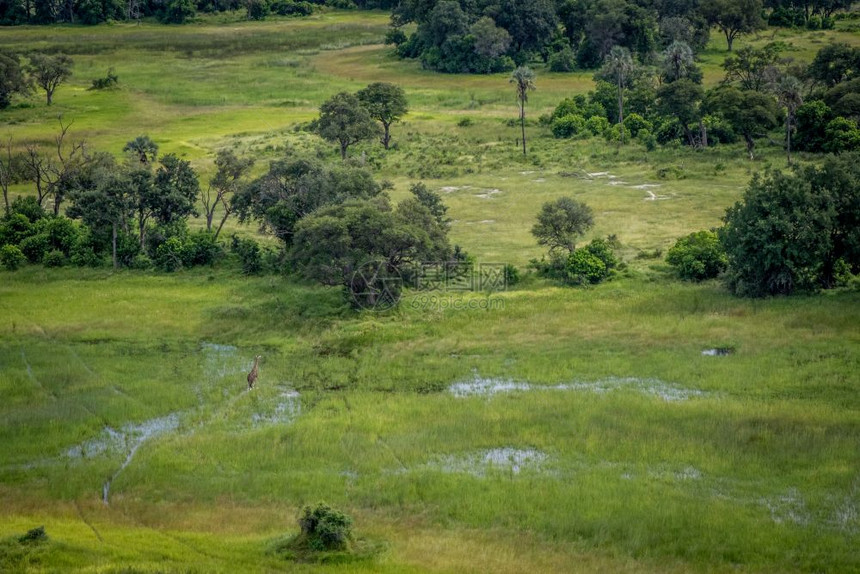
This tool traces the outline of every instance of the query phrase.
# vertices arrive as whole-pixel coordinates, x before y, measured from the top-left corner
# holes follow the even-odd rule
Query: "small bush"
[[[576,56],[572,49],[567,45],[565,45],[562,50],[551,55],[548,60],[550,72],[571,72],[575,70],[576,66]]]
[[[566,271],[566,281],[574,285],[595,284],[600,282],[607,276],[607,269],[602,260],[586,249],[578,249],[571,254],[567,262]]]
[[[33,223],[47,216],[45,211],[34,197],[30,196],[19,197],[14,200],[11,205],[11,213],[24,215],[32,223]]]
[[[472,119],[468,117],[464,117],[457,122],[457,126],[460,127],[468,127],[473,125],[473,121]]]
[[[31,263],[37,263],[41,262],[45,255],[49,250],[49,239],[47,234],[42,233],[31,236],[24,239],[19,245],[21,251]]]
[[[594,136],[603,136],[611,127],[609,120],[601,116],[591,116],[586,122],[586,127]]]
[[[722,272],[726,269],[728,261],[725,251],[716,233],[709,231],[699,231],[679,239],[667,253],[666,261],[675,268],[682,279],[692,281],[700,281],[717,277]]]
[[[263,269],[263,262],[261,250],[259,244],[252,239],[242,239],[233,234],[232,238],[231,251],[239,257],[242,273],[246,275],[254,275],[262,273]]]
[[[0,261],[7,270],[12,271],[16,270],[27,261],[26,257],[17,246],[11,245],[4,245],[0,250]]]
[[[44,526],[40,526],[32,529],[17,539],[22,544],[37,544],[49,541],[49,539],[46,533]]]
[[[67,259],[65,255],[62,251],[54,249],[45,254],[42,261],[43,265],[50,268],[57,267],[61,267],[65,265],[67,261]]]
[[[637,138],[645,147],[647,151],[654,151],[657,146],[657,138],[648,129],[643,129],[638,132]]]
[[[552,128],[553,135],[557,138],[569,138],[582,133],[586,132],[586,121],[581,115],[568,115],[557,119],[552,122]]]
[[[118,84],[118,76],[114,72],[114,68],[110,68],[104,78],[97,78],[92,80],[92,84],[89,90],[102,90],[115,88]]]
[[[310,2],[304,1],[282,0],[274,0],[270,5],[271,12],[283,16],[306,16],[312,14],[314,10],[314,6]]]
[[[171,272],[182,268],[186,255],[186,248],[183,242],[179,237],[174,236],[169,238],[159,245],[156,250],[153,262],[159,270]]]
[[[199,231],[190,234],[187,238],[185,248],[185,259],[183,262],[186,266],[207,265],[213,265],[223,253],[221,246],[216,241],[213,234],[206,231]]]
[[[350,540],[353,521],[348,515],[321,502],[314,507],[305,506],[298,520],[301,531],[301,536],[305,538],[309,548],[315,551],[343,550],[347,548]]]
[[[639,114],[635,113],[631,113],[625,117],[623,122],[626,132],[632,137],[637,137],[639,131],[644,129],[649,131],[653,130],[653,125]]]
[[[504,269],[505,286],[510,287],[514,286],[519,283],[520,279],[520,275],[519,271],[517,267],[511,264],[505,264]]]
[[[265,19],[269,13],[270,7],[267,0],[246,0],[245,4],[246,12],[246,16],[248,20],[260,21]]]

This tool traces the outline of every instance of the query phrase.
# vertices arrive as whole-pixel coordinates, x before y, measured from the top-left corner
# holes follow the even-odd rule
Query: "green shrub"
[[[73,220],[63,217],[55,217],[51,216],[39,220],[34,227],[37,234],[46,236],[48,243],[48,250],[59,250],[65,255],[69,255],[72,249],[78,240],[80,233],[80,229]]]
[[[11,213],[23,214],[31,223],[33,223],[47,216],[45,211],[34,197],[30,196],[18,197],[11,203]]]
[[[114,72],[114,68],[110,68],[104,78],[97,78],[92,80],[91,87],[87,90],[101,90],[115,88],[118,84],[118,76]]]
[[[21,251],[31,263],[40,263],[47,252],[48,252],[50,247],[48,235],[43,233],[28,237],[21,241],[19,245]]]
[[[567,282],[574,285],[591,284],[595,284],[601,282],[607,275],[607,270],[606,266],[601,259],[586,249],[582,248],[575,251],[569,256],[566,267],[566,278]]]
[[[231,251],[237,255],[239,259],[243,274],[248,275],[254,275],[262,273],[263,269],[263,263],[261,251],[259,244],[252,239],[243,239],[233,234],[232,238]]]
[[[615,255],[613,249],[612,242],[608,239],[596,238],[582,248],[601,260],[606,268],[607,274],[605,278],[609,276],[614,271],[620,267],[621,263]]]
[[[267,0],[246,0],[245,4],[246,12],[246,16],[248,20],[260,21],[265,19],[269,13],[270,7]]]
[[[644,129],[650,131],[654,129],[652,123],[644,119],[640,114],[635,113],[631,113],[625,117],[623,122],[626,132],[632,137],[637,137],[639,131]]]
[[[586,120],[586,127],[594,136],[603,136],[611,127],[609,120],[604,117],[595,115]]]
[[[54,249],[45,254],[43,258],[42,262],[45,267],[61,267],[65,265],[67,261],[66,255],[62,251]]]
[[[468,117],[464,117],[457,122],[457,126],[460,127],[468,127],[473,125],[473,121],[472,119]]]
[[[186,247],[181,238],[174,236],[167,239],[157,247],[153,261],[154,264],[159,270],[171,272],[182,268],[186,255]]]
[[[87,266],[92,267],[96,267],[102,264],[102,258],[99,254],[99,248],[98,244],[89,228],[84,227],[79,234],[77,240],[70,253],[70,260],[72,264],[82,267]]]
[[[32,529],[18,538],[18,542],[22,544],[38,544],[46,542],[50,539],[49,538],[43,525]]]
[[[569,45],[565,45],[560,51],[555,53],[550,56],[548,61],[550,72],[571,72],[575,70],[576,66],[576,55],[570,47]]]
[[[578,115],[568,115],[552,121],[552,133],[557,138],[569,138],[582,133],[586,132],[586,122],[582,116]]]
[[[667,254],[666,261],[675,268],[682,280],[699,281],[716,277],[725,270],[728,262],[725,251],[716,233],[709,231],[699,231],[678,239]]]
[[[34,234],[34,228],[28,217],[20,213],[12,213],[7,217],[3,218],[0,222],[0,245],[10,244],[17,245],[24,239],[29,236]]]
[[[134,257],[128,264],[129,268],[137,270],[149,270],[153,268],[153,262],[151,258],[147,255],[143,253],[137,253]]]
[[[27,261],[26,257],[17,246],[7,244],[1,247],[0,248],[0,261],[7,270],[12,271],[16,270]]]
[[[510,287],[515,286],[520,280],[520,275],[519,271],[517,267],[511,264],[506,264],[504,268],[505,287]]]
[[[318,551],[343,550],[347,548],[351,539],[352,519],[348,515],[321,502],[314,507],[305,506],[298,520],[301,531],[301,536],[305,538],[310,549]]]
[[[855,122],[843,117],[836,117],[827,124],[825,130],[825,136],[826,142],[823,147],[826,152],[838,153],[860,149],[860,129]]]
[[[643,129],[638,132],[637,138],[645,147],[647,151],[654,151],[657,146],[657,140],[655,136],[649,130]]]
[[[274,0],[270,5],[270,9],[273,13],[284,16],[305,16],[313,14],[314,6],[312,3],[305,1],[281,0]]]
[[[183,262],[186,266],[207,265],[211,265],[215,263],[223,253],[222,249],[215,239],[213,234],[203,230],[188,234],[185,247],[185,258]]]

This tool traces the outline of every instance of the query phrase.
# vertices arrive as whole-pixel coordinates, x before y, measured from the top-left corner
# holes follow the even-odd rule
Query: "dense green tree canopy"
[[[19,58],[15,53],[0,52],[0,110],[7,108],[10,104],[14,95],[26,95],[31,91],[31,86],[22,69]]]
[[[577,238],[584,234],[593,224],[593,214],[591,208],[585,204],[568,197],[563,197],[551,202],[545,203],[537,217],[537,222],[532,229],[532,234],[538,239],[538,244],[547,246],[552,250],[562,249],[572,253],[575,249],[575,245]]]
[[[53,96],[56,89],[60,85],[72,75],[72,60],[69,56],[62,54],[52,55],[37,53],[30,55],[30,63],[28,70],[35,84],[41,88],[46,92],[47,105],[51,105],[53,100]]]
[[[822,168],[806,167],[789,174],[775,172],[764,177],[754,176],[742,200],[727,211],[720,237],[728,256],[731,289],[737,294],[756,296],[791,293],[832,286],[843,270],[860,268],[860,162],[856,153],[839,157],[829,157]]]
[[[381,140],[385,149],[389,149],[390,141],[390,126],[406,114],[408,105],[403,89],[394,84],[382,82],[375,82],[360,90],[356,95],[372,117],[381,123],[383,128],[383,133]]]
[[[325,139],[339,144],[342,159],[346,159],[348,147],[360,141],[371,138],[378,133],[378,128],[369,112],[362,104],[357,96],[345,92],[340,92],[322,104],[318,124],[319,134]]]
[[[340,203],[349,199],[368,199],[378,196],[385,187],[375,182],[369,171],[351,166],[331,167],[312,160],[289,158],[271,162],[268,172],[236,193],[232,202],[240,221],[258,220],[262,228],[272,233],[287,245],[292,243],[295,227],[300,219],[322,206]]]

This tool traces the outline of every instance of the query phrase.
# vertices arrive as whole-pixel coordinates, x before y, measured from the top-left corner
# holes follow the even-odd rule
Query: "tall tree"
[[[710,0],[701,4],[701,10],[708,22],[718,27],[723,33],[727,41],[727,49],[731,53],[734,40],[740,35],[749,33],[764,27],[764,23],[761,17],[762,7],[762,0]]]
[[[383,134],[381,138],[381,142],[386,150],[390,148],[390,125],[399,120],[407,111],[407,101],[403,89],[394,84],[382,82],[375,82],[360,90],[356,95],[373,118],[379,121],[383,127]]]
[[[17,94],[22,95],[30,94],[31,86],[24,74],[18,57],[15,53],[0,52],[0,110],[7,108],[11,103],[12,97]]]
[[[750,160],[754,159],[755,138],[760,136],[777,125],[777,103],[771,95],[749,90],[741,90],[733,86],[723,86],[710,91],[705,95],[703,106],[706,112],[720,115],[732,126],[734,130],[742,135],[747,145],[747,150]]]
[[[66,213],[69,217],[81,219],[96,235],[107,235],[110,239],[112,260],[114,268],[119,267],[118,250],[118,240],[121,232],[129,235],[131,222],[134,216],[134,208],[136,187],[128,171],[118,166],[110,154],[97,154],[96,158],[88,167],[89,183],[78,187],[70,191],[70,206]]]
[[[635,68],[630,52],[626,48],[619,46],[614,46],[610,51],[605,60],[599,75],[602,79],[612,80],[616,87],[617,91],[618,115],[618,123],[620,127],[621,144],[624,142],[624,118],[623,114],[624,98],[624,91],[631,79]]]
[[[349,199],[369,199],[379,195],[386,186],[376,183],[368,170],[347,165],[340,167],[328,167],[315,160],[289,158],[271,162],[268,172],[242,188],[234,196],[231,202],[241,222],[246,222],[253,219],[258,221],[262,230],[271,232],[287,246],[291,245],[296,225],[303,217],[325,205],[341,203]]]
[[[769,43],[761,48],[746,46],[727,56],[722,65],[726,72],[723,83],[730,83],[737,82],[742,89],[764,92],[780,75],[780,56],[781,46],[775,43]]]
[[[560,249],[567,250],[570,255],[575,251],[575,244],[577,239],[593,226],[593,212],[588,205],[568,197],[562,197],[554,201],[545,203],[537,217],[537,222],[533,227],[531,232],[538,239],[538,244],[548,246],[551,252]]]
[[[322,104],[318,124],[318,132],[324,139],[339,143],[342,160],[346,160],[348,147],[360,141],[371,138],[378,132],[376,124],[368,111],[357,97],[346,92],[340,92]]]
[[[664,116],[674,116],[682,127],[689,145],[696,147],[707,145],[706,135],[702,125],[700,125],[700,138],[698,141],[690,126],[701,120],[700,106],[704,93],[702,86],[685,77],[674,82],[663,84],[657,91],[657,111]]]
[[[9,188],[15,176],[15,167],[14,163],[15,159],[12,153],[12,137],[10,136],[0,152],[0,188],[2,189],[4,205],[4,211],[6,216],[10,216]]]
[[[833,43],[820,49],[808,68],[808,75],[816,83],[829,88],[847,80],[860,77],[860,48],[851,46],[846,43]]]
[[[141,164],[145,165],[156,161],[159,146],[146,135],[142,135],[126,143],[122,151],[131,154]]]
[[[662,82],[667,83],[673,82],[677,80],[687,78],[696,83],[700,83],[702,78],[702,73],[696,65],[693,51],[687,43],[682,41],[675,41],[662,52],[662,66],[660,75]]]
[[[50,106],[53,100],[53,95],[58,86],[67,80],[72,74],[72,69],[73,62],[71,58],[64,54],[51,55],[38,53],[34,53],[30,57],[29,71],[36,84],[46,92],[47,105]]]
[[[232,199],[244,184],[243,179],[248,173],[254,164],[254,160],[250,158],[239,158],[230,150],[220,150],[216,156],[215,163],[217,170],[214,176],[210,179],[208,188],[201,197],[206,217],[207,231],[211,232],[213,225],[216,209],[220,206],[222,210],[221,220],[214,233],[214,239],[216,239],[233,210]]]
[[[508,83],[514,83],[516,88],[522,136],[522,146],[524,156],[527,153],[525,127],[525,106],[528,100],[528,92],[536,89],[535,81],[536,77],[535,73],[528,67],[518,67],[513,72]]]
[[[785,76],[776,84],[776,91],[779,103],[786,111],[785,125],[787,161],[791,165],[791,149],[792,141],[791,137],[798,108],[803,104],[803,87],[800,81],[794,76]]]

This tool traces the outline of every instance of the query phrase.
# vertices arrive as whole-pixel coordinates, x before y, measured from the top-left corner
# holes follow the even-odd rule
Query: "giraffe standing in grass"
[[[258,377],[258,366],[261,356],[257,355],[254,360],[253,367],[251,371],[247,377],[248,386],[249,390],[253,389],[256,381]]]

